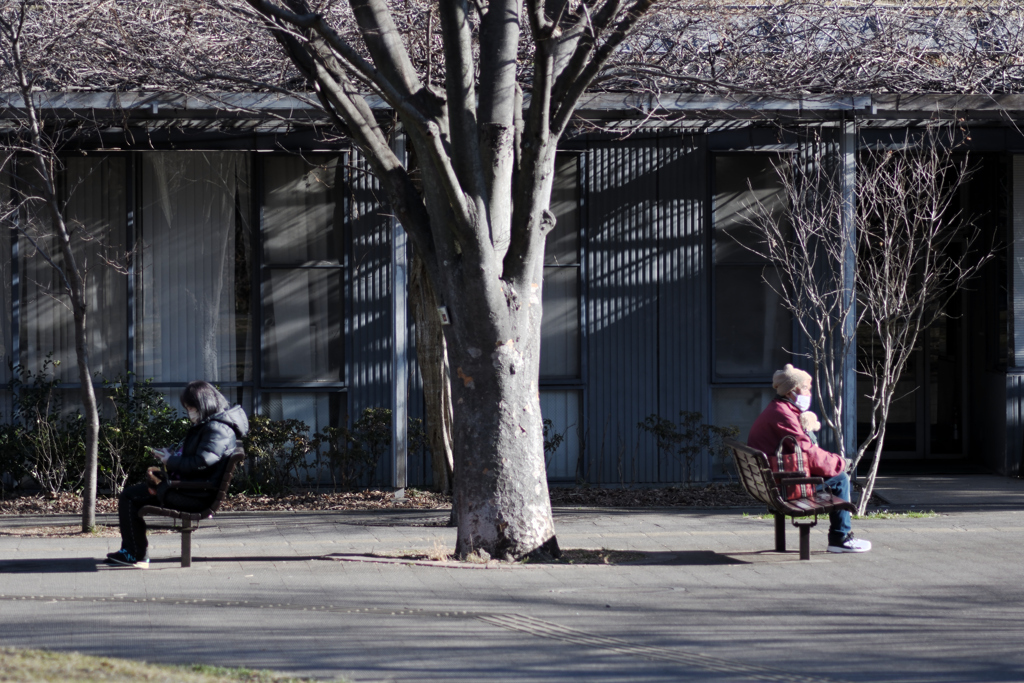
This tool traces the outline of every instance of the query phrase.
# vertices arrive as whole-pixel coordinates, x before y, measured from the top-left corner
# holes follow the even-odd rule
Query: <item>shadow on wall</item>
[[[707,246],[705,224],[707,150],[699,138],[648,136],[617,143],[596,145],[587,150],[586,207],[586,323],[588,406],[587,433],[583,436],[585,481],[597,484],[649,484],[681,482],[687,477],[686,463],[660,455],[655,437],[637,427],[648,415],[675,416],[682,410],[707,415],[709,301],[706,268]],[[707,479],[711,470],[704,457],[693,470],[697,479]]]

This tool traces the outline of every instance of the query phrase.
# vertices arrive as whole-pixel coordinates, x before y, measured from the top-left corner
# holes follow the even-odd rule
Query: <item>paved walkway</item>
[[[991,509],[1024,510],[1024,479],[1009,479],[1004,476],[979,475],[922,475],[903,477],[879,477],[875,490],[885,501],[902,508],[918,507],[937,510],[972,509]]]
[[[984,502],[996,493],[983,486],[972,508],[969,497],[935,518],[861,521],[856,532],[874,542],[875,550],[865,555],[826,555],[824,524],[812,532],[812,561],[799,562],[796,552],[772,553],[772,522],[740,510],[557,510],[556,521],[561,546],[642,551],[644,561],[616,566],[520,565],[473,569],[327,560],[325,556],[451,548],[455,533],[438,525],[446,515],[425,512],[226,514],[194,535],[194,567],[179,568],[177,536],[154,535],[150,570],[108,568],[96,560],[119,546],[116,538],[47,539],[2,535],[8,527],[54,522],[53,518],[0,518],[0,645],[69,650],[171,663],[200,663],[275,669],[299,675],[371,681],[1024,681],[1024,543],[1024,509],[991,509]],[[919,484],[888,482],[892,490],[913,491]],[[1003,480],[1011,496],[1020,482]]]

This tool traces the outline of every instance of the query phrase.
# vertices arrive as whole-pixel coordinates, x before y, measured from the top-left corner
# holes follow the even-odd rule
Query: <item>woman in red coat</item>
[[[773,375],[773,387],[778,393],[755,421],[748,436],[748,445],[767,454],[774,469],[778,467],[775,455],[780,443],[789,435],[798,443],[803,454],[803,469],[806,475],[824,477],[826,482],[820,487],[845,500],[850,500],[850,480],[845,471],[847,464],[844,458],[821,448],[814,444],[799,422],[801,413],[810,409],[812,396],[812,378],[808,373],[788,364]],[[828,551],[837,553],[870,551],[872,544],[868,541],[854,538],[851,528],[851,515],[848,511],[830,512],[830,529],[828,535]],[[796,450],[789,442],[783,449],[783,465],[786,470],[793,471],[797,466]],[[810,492],[801,492],[796,485],[787,489],[787,498],[799,497]]]

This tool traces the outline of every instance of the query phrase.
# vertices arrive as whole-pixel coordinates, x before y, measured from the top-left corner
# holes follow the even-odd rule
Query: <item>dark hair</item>
[[[184,388],[180,396],[180,401],[183,407],[192,407],[200,412],[200,422],[227,409],[230,405],[225,397],[210,384],[204,381],[193,381]]]

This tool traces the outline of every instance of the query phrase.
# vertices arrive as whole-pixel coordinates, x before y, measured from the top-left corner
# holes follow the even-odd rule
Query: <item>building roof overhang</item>
[[[722,95],[659,93],[604,93],[585,94],[576,109],[580,119],[614,126],[618,122],[625,126],[691,124],[701,121],[831,121],[855,119],[865,124],[889,125],[943,119],[1014,124],[1024,121],[1024,94],[973,95],[957,94],[918,94],[812,95],[785,98],[752,94]],[[35,92],[35,104],[44,119],[91,121],[103,126],[158,128],[170,125],[186,129],[278,130],[331,124],[314,97],[269,93],[217,93],[198,95],[143,91],[139,92]],[[10,127],[24,118],[24,104],[19,93],[0,93],[0,126]],[[383,115],[391,110],[380,98],[369,96],[368,104]]]

